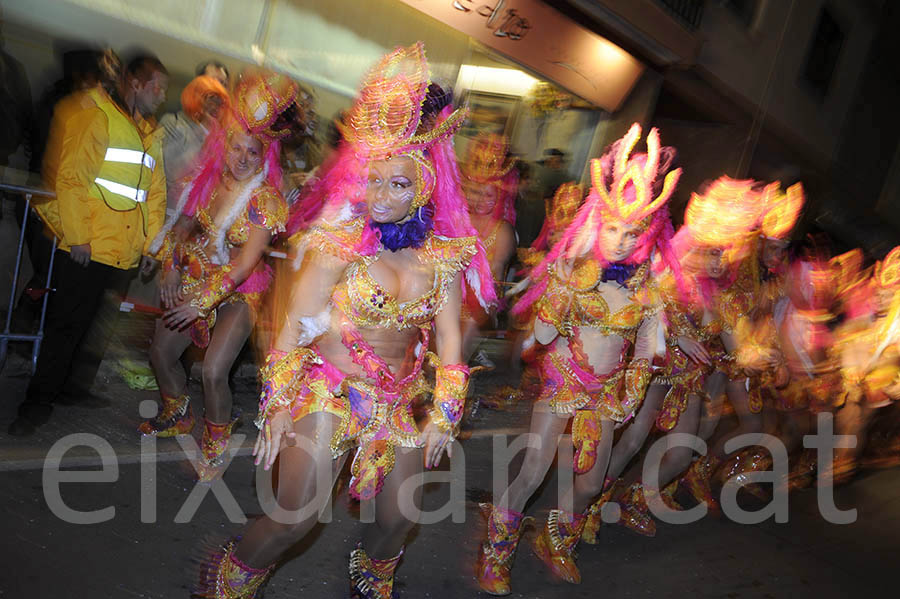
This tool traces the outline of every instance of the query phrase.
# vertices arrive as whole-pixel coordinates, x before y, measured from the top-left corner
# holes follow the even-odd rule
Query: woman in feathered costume
[[[284,75],[254,69],[244,73],[234,92],[235,104],[225,127],[211,132],[203,146],[197,171],[183,191],[176,212],[150,247],[164,263],[161,281],[161,300],[167,311],[158,322],[150,354],[162,397],[162,409],[158,416],[142,423],[139,430],[144,434],[165,437],[189,433],[194,425],[185,372],[178,359],[192,343],[206,350],[203,367],[204,407],[201,478],[215,476],[234,424],[228,374],[252,330],[255,315],[273,276],[262,258],[273,236],[284,229],[288,208],[281,195],[280,138],[290,133],[279,117],[294,101],[298,86]]]
[[[508,141],[505,136],[496,134],[484,134],[473,141],[469,147],[465,160],[460,163],[463,190],[466,196],[470,219],[485,249],[497,290],[501,289],[508,264],[515,252],[516,243],[514,206],[518,183],[518,175],[515,169],[515,161],[508,156]],[[466,288],[462,313],[464,358],[470,357],[474,352],[473,343],[479,329],[486,325],[492,316],[480,306],[474,292]],[[480,362],[486,362],[486,356],[480,355]]]
[[[655,128],[647,136],[647,153],[632,153],[642,133],[638,123],[591,166],[592,190],[560,242],[534,271],[534,284],[513,311],[524,314],[535,305],[535,340],[550,347],[542,365],[543,389],[532,413],[531,434],[539,437],[543,443],[528,447],[520,473],[495,505],[482,504],[488,523],[487,537],[479,554],[475,575],[481,588],[495,596],[510,593],[510,568],[521,532],[525,504],[545,477],[557,452],[557,441],[572,419],[574,485],[561,497],[560,508],[552,510],[534,546],[535,553],[555,575],[571,583],[581,582],[574,553],[585,523],[585,511],[602,488],[616,424],[628,421],[641,404],[651,375],[650,364],[655,351],[659,325],[650,258],[657,253],[659,266],[676,265],[668,244],[673,232],[666,204],[680,177],[680,169],[666,172],[668,165]]]
[[[279,456],[278,511],[253,523],[238,542],[230,543],[210,561],[202,593],[215,597],[253,597],[281,555],[314,527],[318,511],[329,502],[333,483],[350,451],[354,449],[349,493],[358,500],[375,502],[375,522],[368,525],[349,562],[352,595],[369,599],[391,598],[394,575],[422,488],[410,490],[401,483],[438,463],[459,431],[468,384],[469,369],[461,362],[460,309],[462,282],[465,277],[487,308],[495,299],[489,267],[468,218],[450,139],[465,115],[428,102],[428,68],[422,43],[388,53],[365,78],[359,97],[343,124],[346,143],[336,164],[329,169],[305,201],[322,204],[320,217],[293,241],[299,266],[285,320],[261,372],[263,387],[257,424],[261,431],[254,453],[267,470]],[[432,405],[423,424],[416,421],[414,410],[428,389],[422,369],[427,355],[436,371]],[[437,355],[427,352],[433,330]]]

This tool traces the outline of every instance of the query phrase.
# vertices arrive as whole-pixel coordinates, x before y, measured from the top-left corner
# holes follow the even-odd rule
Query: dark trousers
[[[68,394],[83,393],[89,390],[110,340],[118,312],[117,302],[103,300],[108,289],[119,301],[127,290],[128,284],[136,271],[126,271],[92,261],[85,268],[72,261],[68,252],[57,250],[54,267],[53,280],[54,291],[49,302],[44,336],[35,372],[28,387],[25,400],[18,411],[37,425],[49,418],[53,403],[64,390]]]
[[[52,251],[52,240],[46,237],[43,232],[44,224],[33,210],[27,215],[26,246],[33,269],[33,275],[26,285],[25,289],[44,289],[47,281],[47,272]],[[42,297],[38,296],[33,298],[26,292],[21,295],[14,310],[13,325],[13,332],[29,333],[36,331],[42,305]],[[24,210],[24,200],[16,202],[16,216],[17,222],[21,228],[26,218]]]

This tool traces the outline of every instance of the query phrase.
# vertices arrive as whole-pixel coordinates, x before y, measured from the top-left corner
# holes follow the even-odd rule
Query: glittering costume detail
[[[464,269],[475,252],[475,240],[470,238],[443,239],[431,235],[426,241],[422,249],[417,255],[420,263],[434,268],[434,281],[431,289],[423,295],[413,299],[401,302],[392,296],[377,283],[369,272],[369,265],[378,260],[378,254],[366,257],[351,264],[348,268],[342,281],[334,292],[332,300],[356,326],[367,328],[392,328],[398,330],[416,326],[423,326],[432,321],[434,317],[443,307],[449,295],[449,288],[458,273]]]
[[[622,479],[613,480],[607,476],[604,483],[604,489],[601,495],[589,508],[586,517],[586,521],[584,529],[582,533],[582,541],[591,544],[595,544],[599,543],[599,532],[603,523],[602,516],[602,509],[605,504],[609,502],[619,487]]]
[[[190,305],[196,308],[200,319],[206,319],[211,311],[236,289],[236,284],[229,274],[232,269],[232,264],[227,264],[222,267],[214,270],[208,279],[206,284],[198,291],[195,297],[191,300]]]
[[[627,528],[643,536],[654,537],[656,533],[656,525],[651,515],[644,497],[644,490],[640,482],[634,482],[625,493],[625,500],[621,506],[621,513],[620,522]]]
[[[220,474],[219,469],[224,463],[222,456],[227,449],[233,427],[237,422],[237,418],[223,424],[216,424],[204,418],[204,428],[201,443],[201,459],[199,463],[200,468],[199,477],[201,481],[208,481]]]
[[[581,575],[576,563],[577,556],[575,549],[581,538],[586,521],[586,516],[582,514],[571,514],[555,508],[549,512],[546,525],[534,543],[533,550],[535,554],[551,571],[555,576],[573,584],[581,584]]]
[[[489,594],[498,596],[507,595],[511,592],[510,583],[510,572],[522,531],[524,517],[521,513],[504,509],[482,502],[479,506],[487,521],[487,538],[480,547],[476,565],[476,579],[480,588]]]
[[[718,501],[713,495],[710,485],[710,481],[713,473],[719,465],[720,459],[708,454],[707,456],[700,456],[691,466],[685,474],[683,479],[688,489],[698,503],[706,502],[707,508],[711,511],[718,511],[720,508]]]
[[[162,394],[161,398],[162,410],[156,417],[142,422],[138,430],[144,435],[153,435],[163,438],[186,434],[188,434],[193,430],[194,422],[193,412],[190,403],[190,399],[186,394],[179,397],[173,397]]]
[[[266,568],[253,568],[245,564],[235,557],[234,553],[236,541],[229,541],[225,546],[216,550],[210,555],[205,558],[201,567],[202,571],[198,587],[191,596],[206,599],[254,599],[260,597],[259,591],[267,580],[274,568],[274,564]]]
[[[403,550],[395,557],[385,560],[379,560],[368,556],[360,543],[351,553],[349,563],[349,572],[351,591],[351,599],[392,599],[392,593],[394,573],[403,554]]]
[[[626,415],[634,414],[641,405],[651,378],[651,367],[650,362],[647,358],[632,359],[629,363],[625,373],[625,382],[624,397],[622,403],[622,409]]]
[[[314,350],[302,347],[298,347],[290,352],[283,352],[273,349],[266,357],[266,363],[260,371],[259,376],[262,386],[258,413],[255,423],[258,429],[262,429],[270,415],[280,410],[289,408],[293,402],[306,373],[308,366],[312,364],[322,365],[322,360]]]
[[[779,182],[775,182],[766,186],[762,192],[761,200],[764,208],[761,225],[761,232],[763,236],[774,239],[784,239],[789,235],[798,219],[805,199],[802,185],[798,183],[791,186],[782,194]]]
[[[207,347],[216,319],[216,308],[225,304],[243,302],[256,312],[261,305],[263,296],[272,279],[272,269],[261,260],[250,275],[238,286],[230,275],[233,266],[231,262],[223,262],[213,240],[222,238],[226,256],[235,248],[239,248],[248,241],[251,227],[259,227],[275,233],[283,229],[287,216],[287,205],[278,192],[262,184],[249,194],[245,207],[235,205],[232,210],[240,210],[223,234],[206,207],[199,207],[195,215],[202,231],[187,241],[175,245],[172,254],[173,267],[181,272],[181,288],[183,296],[191,298],[190,304],[198,309],[199,317],[191,326],[190,332],[193,342],[200,347]]]
[[[570,278],[564,282],[552,269],[549,274],[550,279],[543,297],[538,300],[536,306],[538,319],[555,327],[562,336],[569,337],[575,327],[583,326],[597,329],[609,335],[618,335],[632,342],[639,326],[651,307],[643,304],[642,287],[648,283],[649,264],[643,264],[627,283],[628,289],[632,291],[632,301],[615,312],[611,311],[603,295],[596,290],[603,273],[600,263],[592,258],[578,262]]]
[[[454,437],[458,436],[459,427],[463,412],[468,391],[469,375],[468,365],[458,364],[444,366],[438,366],[436,372],[436,381],[434,390],[433,407],[431,411],[431,418],[443,432],[448,432]]]
[[[642,131],[639,123],[634,123],[624,138],[618,142],[613,154],[607,159],[595,159],[591,161],[592,192],[596,192],[602,200],[599,205],[602,222],[618,221],[631,224],[636,223],[649,224],[649,219],[666,203],[673,192],[681,175],[681,169],[675,169],[666,173],[663,184],[655,198],[653,184],[659,174],[661,149],[658,131],[654,128],[648,133],[646,141],[647,149],[646,160],[640,161],[631,159],[633,150],[641,136]],[[612,169],[612,180],[606,171]],[[608,187],[607,181],[612,182]],[[633,194],[627,190],[633,190]]]
[[[726,248],[733,247],[747,248],[756,234],[756,226],[763,208],[758,192],[754,191],[754,180],[737,180],[724,176],[718,179],[702,194],[693,193],[685,211],[684,222],[694,241],[706,246]]]
[[[251,68],[244,71],[235,88],[234,94],[236,113],[246,130],[266,143],[288,136],[291,132],[290,124],[279,121],[278,117],[297,100],[300,90],[298,84],[285,75],[261,69]]]
[[[372,68],[363,81],[359,96],[344,121],[338,124],[345,138],[353,147],[356,153],[370,160],[388,159],[394,156],[408,156],[422,169],[430,170],[431,176],[417,180],[415,196],[410,205],[410,214],[425,204],[431,197],[434,185],[434,166],[424,155],[423,150],[439,141],[450,137],[461,125],[466,115],[466,110],[457,110],[431,130],[417,135],[422,116],[422,103],[430,84],[423,43],[419,42],[406,48],[398,48],[385,56]]]
[[[758,446],[754,446],[743,450],[726,460],[713,474],[714,479],[719,486],[723,486],[729,481],[740,486],[746,491],[762,500],[766,499],[765,494],[759,486],[751,482],[747,475],[750,473],[769,470],[772,464],[771,456],[768,451]]]

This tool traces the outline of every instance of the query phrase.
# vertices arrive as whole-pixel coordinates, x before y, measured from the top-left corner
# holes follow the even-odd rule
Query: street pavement
[[[188,598],[201,548],[240,533],[243,524],[229,521],[229,512],[208,487],[198,487],[185,448],[175,439],[160,439],[142,448],[137,430],[140,402],[155,399],[155,392],[130,390],[113,369],[113,355],[102,367],[93,393],[110,399],[111,406],[97,409],[58,406],[51,421],[30,438],[12,438],[4,434],[27,383],[27,363],[14,356],[0,375],[0,503],[5,541],[0,548],[0,598]],[[529,553],[529,538],[520,547],[513,572],[513,597],[543,599],[639,597],[814,598],[895,596],[900,520],[900,469],[864,473],[851,485],[834,490],[839,509],[857,508],[858,519],[850,525],[828,524],[819,513],[815,488],[791,495],[789,522],[744,525],[710,516],[689,525],[659,524],[656,539],[640,537],[618,525],[603,525],[598,546],[579,545],[579,562],[584,580],[579,587],[549,580],[541,563]],[[506,442],[528,426],[528,405],[518,403],[504,410],[478,409],[468,423],[464,442],[465,480],[463,523],[446,521],[414,528],[397,575],[396,587],[403,598],[488,597],[476,589],[471,568],[484,525],[476,504],[490,498],[493,468],[492,449],[495,435],[507,435]],[[303,597],[339,598],[347,596],[347,557],[361,535],[360,506],[346,497],[346,470],[338,484],[331,523],[319,526],[289,553],[265,591],[268,599]],[[53,472],[44,468],[49,450],[79,433],[78,441],[103,439],[110,445],[101,452],[118,465],[95,473],[103,482],[59,482],[59,498],[71,510],[90,511],[113,506],[108,520],[90,525],[65,522],[54,498]],[[237,502],[237,515],[252,519],[261,513],[249,451],[255,437],[252,422],[257,396],[252,367],[244,366],[235,376],[235,404],[242,412],[244,439],[223,479],[227,495]],[[71,448],[62,459],[63,470],[100,471],[102,458],[96,449],[84,446]],[[528,511],[540,521],[555,502],[557,480],[551,475]],[[436,510],[451,500],[450,485],[432,482],[425,489],[424,510]],[[474,396],[485,396],[513,375],[500,369],[477,380]],[[137,360],[145,352],[141,343],[119,344],[115,350]],[[195,380],[190,388],[196,403],[203,393]],[[206,490],[198,507],[191,498]]]

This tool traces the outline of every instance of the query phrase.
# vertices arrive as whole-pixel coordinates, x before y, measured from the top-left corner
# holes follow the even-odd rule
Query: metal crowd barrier
[[[23,255],[23,251],[31,208],[32,196],[55,197],[54,193],[40,188],[8,183],[0,183],[0,190],[23,195],[25,199],[25,210],[18,242],[13,278],[4,330],[0,335],[0,372],[2,372],[7,358],[9,341],[17,341],[32,342],[32,374],[34,374],[43,336],[46,315],[50,292],[55,253],[58,241],[56,237],[53,238],[51,251],[42,303],[38,330],[35,334],[14,333],[10,331]]]

